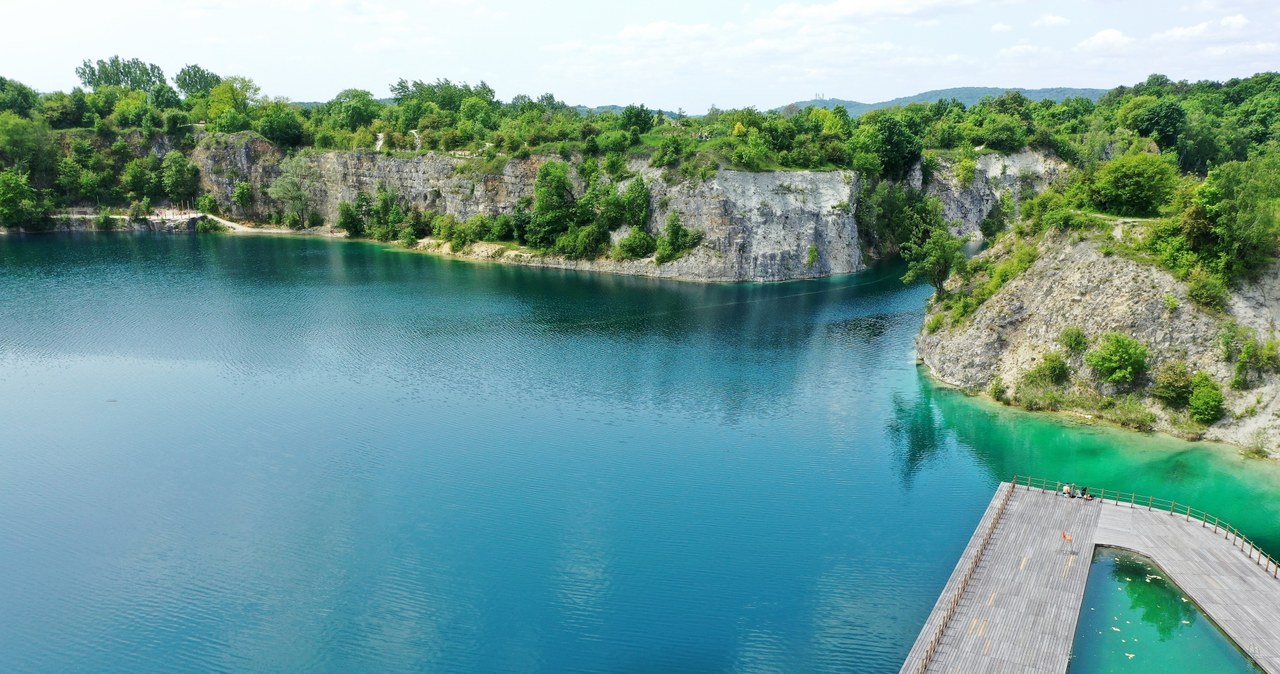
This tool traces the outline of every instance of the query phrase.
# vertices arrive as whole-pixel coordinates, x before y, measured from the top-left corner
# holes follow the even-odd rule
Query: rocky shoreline
[[[975,394],[1016,401],[1029,373],[1053,353],[1063,356],[1071,376],[1060,388],[1061,410],[1096,418],[1108,418],[1107,405],[1116,401],[1136,403],[1149,413],[1150,429],[1192,439],[1204,438],[1265,451],[1280,442],[1280,377],[1273,373],[1258,373],[1247,388],[1231,389],[1234,366],[1223,354],[1223,330],[1248,331],[1260,339],[1272,338],[1280,313],[1280,266],[1233,294],[1224,312],[1208,311],[1191,301],[1185,284],[1159,268],[1112,253],[1104,242],[1053,232],[1038,241],[1039,255],[1028,269],[1010,281],[958,325],[948,325],[940,306],[932,305],[925,325],[916,342],[918,360],[934,379]],[[1190,371],[1203,371],[1222,385],[1226,415],[1206,427],[1188,421],[1184,414],[1161,403],[1150,391],[1154,374],[1168,361],[1184,361]],[[1120,333],[1136,339],[1148,349],[1146,373],[1130,385],[1120,386],[1101,381],[1085,362],[1083,353],[1069,353],[1058,340],[1067,327],[1076,328],[1094,344],[1105,333]],[[982,254],[997,258],[1008,252],[997,249]],[[1086,405],[1101,405],[1101,414]]]

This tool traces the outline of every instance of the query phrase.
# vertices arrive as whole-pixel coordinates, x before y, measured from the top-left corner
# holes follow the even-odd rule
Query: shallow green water
[[[1177,586],[1166,579],[1163,572],[1148,559],[1130,552],[1100,547],[1095,552],[1081,611],[1069,674],[1104,674],[1138,672],[1195,672],[1222,674],[1261,672],[1199,609]]]
[[[462,263],[361,244],[271,237],[94,235],[0,238],[0,578],[0,671],[384,670],[481,671],[897,671],[998,483],[1017,473],[1143,492],[1189,502],[1231,521],[1274,553],[1280,550],[1280,473],[1222,448],[1069,423],[984,403],[930,384],[915,365],[912,343],[929,290],[902,286],[895,266],[841,279],[773,285],[698,285]]]

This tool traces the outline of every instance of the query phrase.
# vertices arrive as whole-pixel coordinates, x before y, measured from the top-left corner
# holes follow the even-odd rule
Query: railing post
[[[1150,511],[1152,510],[1153,496],[1149,496],[1148,503],[1148,510]]]

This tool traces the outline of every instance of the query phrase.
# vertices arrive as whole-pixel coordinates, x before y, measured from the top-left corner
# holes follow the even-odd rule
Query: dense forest
[[[926,184],[944,165],[960,182],[973,181],[977,157],[984,153],[1013,153],[1029,147],[1058,156],[1075,167],[1068,180],[1037,199],[1014,194],[983,223],[990,236],[1006,226],[1017,212],[1033,228],[1090,227],[1091,212],[1140,217],[1164,216],[1146,250],[1160,263],[1186,277],[1224,285],[1254,272],[1276,252],[1276,192],[1280,181],[1280,75],[1271,72],[1225,82],[1175,82],[1157,74],[1132,87],[1115,88],[1096,101],[1083,97],[1034,102],[1014,91],[967,106],[953,99],[872,111],[853,118],[844,108],[712,109],[702,116],[660,113],[639,105],[591,114],[561,102],[551,94],[500,101],[487,84],[398,80],[385,100],[366,90],[348,89],[322,104],[302,105],[264,95],[252,80],[187,65],[170,80],[156,65],[113,57],[76,68],[82,86],[67,92],[39,93],[21,83],[0,77],[0,225],[35,228],[59,207],[86,206],[147,212],[154,203],[184,202],[212,212],[219,204],[200,192],[200,176],[188,156],[197,143],[239,132],[257,133],[290,155],[323,150],[365,150],[401,155],[440,152],[468,158],[480,172],[500,172],[508,159],[535,155],[559,158],[541,166],[534,200],[508,215],[459,223],[436,214],[421,213],[387,189],[342,206],[335,225],[357,236],[407,240],[434,233],[462,245],[481,239],[508,240],[573,257],[675,255],[697,243],[698,234],[675,217],[650,234],[648,191],[630,168],[643,161],[670,182],[707,180],[719,170],[852,170],[870,182],[855,210],[867,246],[883,253],[901,251],[915,262],[913,275],[937,282],[964,266],[935,203],[904,180],[918,167]],[[306,178],[286,159],[283,174],[265,191],[276,208],[270,219],[296,227],[316,226],[324,220],[307,202]],[[234,202],[248,204],[260,197],[249,184],[237,185]],[[624,226],[632,233],[611,247],[610,233]],[[585,189],[574,191],[569,174],[574,172]]]

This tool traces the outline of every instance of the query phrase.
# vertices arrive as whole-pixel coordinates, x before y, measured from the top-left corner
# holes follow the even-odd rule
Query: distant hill
[[[982,87],[961,87],[928,91],[918,94],[876,103],[866,103],[832,98],[798,101],[793,104],[800,108],[812,106],[831,109],[842,104],[851,116],[857,116],[872,110],[906,105],[913,102],[932,103],[942,99],[956,98],[966,106],[972,106],[985,96],[998,96],[1007,91],[1017,91],[1033,101],[1048,99],[1057,100],[1072,97],[1086,97],[1096,102],[1107,90],[1086,88],[1049,88],[1037,89]]]

